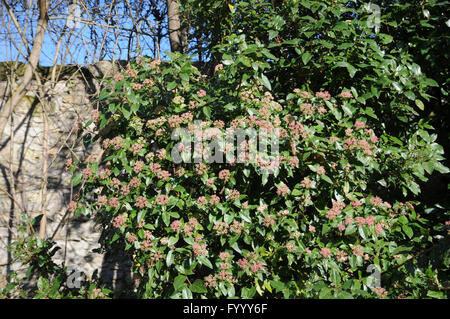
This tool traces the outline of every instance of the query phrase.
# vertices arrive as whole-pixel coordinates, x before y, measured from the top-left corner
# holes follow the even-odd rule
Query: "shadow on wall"
[[[131,269],[132,265],[130,260],[126,256],[122,254],[114,254],[107,252],[103,258],[103,262],[101,268],[100,280],[100,284],[115,292],[114,293],[114,298],[129,298],[134,296],[133,288],[134,282],[131,276]]]
[[[93,65],[80,68],[73,66],[65,67],[57,84],[64,89],[60,92],[52,92],[46,97],[52,105],[49,117],[56,127],[49,137],[49,147],[58,151],[49,159],[48,192],[56,194],[48,203],[47,211],[48,221],[47,236],[59,237],[61,243],[65,242],[64,253],[61,263],[65,264],[65,260],[71,260],[73,256],[66,256],[68,241],[75,240],[79,242],[86,239],[71,238],[71,234],[80,235],[80,225],[87,222],[81,220],[79,224],[67,222],[71,219],[66,209],[76,189],[72,190],[65,171],[65,161],[71,152],[67,138],[73,126],[71,122],[77,118],[89,118],[92,106],[98,103],[95,99],[100,87],[100,80],[111,76],[126,65],[128,61],[118,61],[114,64],[108,61],[102,61]],[[40,106],[37,90],[33,89],[29,94],[33,99],[21,106],[20,111],[14,112],[11,118],[14,136],[12,142],[9,128],[5,131],[4,138],[0,143],[0,185],[5,190],[0,192],[0,212],[5,219],[0,222],[5,244],[10,245],[15,239],[15,234],[20,219],[18,214],[22,212],[31,217],[36,217],[40,212],[39,192],[42,179],[41,155],[42,145],[40,133],[42,122],[38,117]],[[131,265],[125,256],[106,254],[101,261],[94,261],[95,267],[100,273],[100,281],[121,297],[128,295],[133,283],[130,272]],[[0,108],[7,99],[10,84],[1,77],[2,85],[0,92]],[[9,282],[12,271],[11,267],[12,259],[9,249],[5,259],[6,273],[1,273]],[[87,236],[88,251],[88,253],[99,244],[92,240],[93,236]],[[92,150],[86,150],[82,144],[76,152],[82,158]],[[65,225],[73,230],[59,234]],[[74,81],[78,84],[77,89],[71,90]],[[39,156],[30,157],[29,149]],[[31,192],[38,199],[32,202]],[[8,153],[13,145],[13,157]],[[10,198],[12,193],[16,193],[16,199]],[[82,261],[89,263],[88,255]],[[79,72],[75,79],[72,72]],[[43,75],[47,74],[49,70],[43,70]]]

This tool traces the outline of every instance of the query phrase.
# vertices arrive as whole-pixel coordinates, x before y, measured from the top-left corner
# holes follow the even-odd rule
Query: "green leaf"
[[[182,80],[182,81],[187,82],[189,82],[189,76],[187,74],[183,73],[181,73],[180,76]]]
[[[423,111],[424,109],[424,105],[422,101],[418,99],[416,99],[415,102],[416,106],[421,110]]]
[[[344,234],[346,235],[350,235],[356,232],[357,228],[358,227],[354,224],[351,224],[351,225],[347,227]]]
[[[347,68],[348,71],[351,78],[353,78],[356,72],[357,72],[356,68],[347,62],[344,62],[342,61],[335,64],[339,67],[343,67]]]
[[[418,195],[420,192],[420,186],[416,183],[414,181],[410,181],[407,185],[407,186],[411,191],[413,193],[416,195]]]
[[[174,81],[168,83],[166,88],[168,91],[172,91],[177,85],[178,84]]]
[[[239,248],[237,241],[235,242],[229,246],[239,253],[241,253],[241,250]]]
[[[282,291],[285,287],[284,283],[279,281],[275,281],[274,280],[270,281],[271,286],[277,290],[278,291]]]
[[[422,81],[422,82],[427,85],[430,86],[438,87],[439,86],[437,82],[434,80],[430,78],[427,78]]]
[[[413,232],[412,228],[407,225],[403,225],[402,228],[403,232],[410,238],[414,237],[413,236]]]
[[[411,100],[414,100],[416,98],[415,94],[411,91],[407,91],[404,93],[407,98]]]
[[[206,293],[207,291],[206,287],[205,286],[203,281],[199,279],[196,279],[193,284],[189,287],[192,292],[199,293]]]
[[[183,287],[182,294],[183,298],[186,299],[193,299],[192,293],[186,286],[184,289]]]
[[[262,83],[269,91],[271,90],[271,86],[270,82],[267,77],[263,74],[261,72],[261,76],[260,79]]]
[[[333,184],[332,180],[326,175],[325,174],[321,174],[320,176],[322,180],[323,180],[330,184]]]
[[[408,222],[408,220],[406,216],[402,215],[398,218],[398,220],[401,224],[406,225]]]
[[[381,39],[381,42],[384,44],[388,44],[393,41],[393,37],[391,35],[385,34],[380,33],[379,35]]]
[[[130,115],[131,117],[132,112],[128,111],[126,108],[122,108],[122,112],[125,118],[128,119],[129,119]]]
[[[129,110],[133,113],[137,112],[139,109],[139,104],[135,103],[133,103],[131,107],[131,110]]]
[[[170,216],[168,212],[164,211],[161,216],[163,221],[166,226],[169,226],[170,222]]]
[[[207,106],[204,106],[203,108],[203,112],[207,118],[210,118],[211,116],[211,108]]]
[[[171,236],[168,241],[168,244],[167,244],[169,247],[173,245],[178,242],[179,238],[179,236],[174,237],[172,236]]]
[[[166,262],[168,267],[172,265],[174,261],[173,250],[170,250],[166,257]]]
[[[205,265],[210,268],[213,269],[213,266],[209,259],[205,256],[204,256],[197,257],[198,260],[200,264]]]
[[[440,299],[446,299],[446,298],[443,292],[439,291],[434,291],[428,290],[427,295],[428,297]]]
[[[185,281],[186,281],[187,277],[183,275],[177,275],[179,276],[175,277],[173,285],[176,291],[180,290],[184,285]]]
[[[368,232],[367,228],[363,226],[359,226],[358,229],[359,233],[362,239],[366,240],[368,236]]]
[[[146,212],[147,211],[140,211],[137,216],[137,222],[139,223],[144,219]]]
[[[341,282],[341,277],[339,271],[339,270],[333,268],[331,271],[330,278],[330,279],[333,283],[338,284]]]
[[[81,181],[83,175],[81,173],[77,173],[79,174],[74,175],[72,182],[72,184],[74,187],[78,185]]]
[[[262,175],[262,186],[264,186],[268,181],[269,174],[265,173]]]

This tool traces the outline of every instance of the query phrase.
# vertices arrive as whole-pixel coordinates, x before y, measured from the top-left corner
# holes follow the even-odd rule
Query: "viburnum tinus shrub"
[[[334,298],[414,297],[443,295],[439,280],[437,270],[430,267],[424,272],[414,272],[414,259],[425,247],[429,231],[427,221],[415,211],[415,201],[405,201],[404,196],[414,192],[417,165],[423,165],[428,173],[440,165],[442,150],[424,128],[407,141],[400,141],[372,127],[371,107],[361,107],[355,99],[356,91],[345,90],[333,97],[327,91],[313,92],[299,88],[285,95],[285,100],[278,100],[267,78],[259,72],[264,69],[264,60],[253,59],[247,69],[238,67],[231,59],[217,65],[213,76],[202,76],[186,56],[174,54],[169,62],[140,58],[130,63],[127,69],[110,80],[100,96],[105,108],[93,112],[92,121],[96,123],[100,133],[91,140],[101,139],[103,153],[90,155],[84,162],[68,162],[75,186],[81,185],[77,201],[70,202],[70,210],[92,216],[102,227],[100,242],[103,251],[123,251],[133,263],[132,271],[137,275],[136,295],[145,298],[217,298],[221,297]],[[445,236],[446,232],[442,224],[440,230]]]

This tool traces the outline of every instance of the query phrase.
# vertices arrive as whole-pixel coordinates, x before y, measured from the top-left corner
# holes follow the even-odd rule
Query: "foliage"
[[[78,188],[78,199],[68,205],[71,212],[92,216],[101,226],[101,252],[125,252],[138,279],[135,294],[144,298],[386,298],[447,298],[449,258],[448,253],[449,209],[441,205],[422,201],[421,187],[432,174],[443,176],[450,171],[444,164],[444,151],[426,114],[445,102],[448,86],[445,71],[440,69],[440,59],[446,60],[445,44],[448,38],[437,31],[432,34],[433,48],[424,47],[426,28],[441,30],[444,19],[439,15],[445,2],[433,1],[409,4],[403,1],[381,2],[380,25],[374,25],[373,14],[364,2],[291,0],[266,2],[254,0],[236,2],[181,0],[183,16],[193,29],[193,36],[203,39],[197,47],[200,63],[210,58],[208,74],[196,68],[189,55],[171,54],[167,62],[139,57],[108,81],[100,96],[103,105],[83,127],[97,126],[100,134],[87,136],[85,144],[102,142],[102,150],[79,162],[69,159],[66,166],[73,174],[73,186]],[[280,157],[255,157],[254,148],[273,141],[278,143]],[[258,133],[258,144],[249,136],[235,144],[220,138],[238,133],[240,129]],[[214,163],[222,154],[236,158]],[[243,147],[247,152],[235,154],[236,147]],[[48,242],[44,257],[52,246]]]
[[[142,58],[132,62],[124,73],[117,74],[100,96],[106,103],[103,111],[94,110],[92,118],[103,136],[103,160],[99,164],[94,153],[81,163],[69,161],[68,167],[74,174],[74,186],[80,185],[80,199],[69,206],[74,212],[93,216],[102,226],[101,246],[104,251],[124,250],[134,263],[133,270],[140,278],[136,291],[138,296],[146,298],[253,297],[310,298],[445,297],[445,271],[448,267],[447,226],[443,224],[431,228],[428,219],[416,211],[417,202],[404,200],[420,193],[417,181],[436,170],[445,173],[449,170],[442,165],[442,147],[433,141],[437,137],[427,131],[432,128],[423,120],[416,122],[418,129],[404,139],[384,131],[374,108],[363,104],[354,86],[333,96],[327,91],[310,92],[306,87],[283,91],[264,74],[271,64],[267,60],[269,52],[260,42],[248,43],[243,35],[229,37],[223,47],[223,63],[216,66],[214,76],[203,76],[191,63],[188,56],[174,54],[168,63]],[[222,153],[230,155],[235,149],[220,140],[221,135],[239,129],[255,128],[264,140],[278,136],[280,158],[250,158],[253,142],[250,138],[244,142],[249,151],[229,163],[211,163],[211,156]],[[218,141],[216,149],[200,149],[195,135],[196,129],[201,131],[201,142]],[[381,271],[382,286],[375,288],[369,265]],[[181,126],[192,134],[180,141],[173,134]],[[200,154],[201,161],[188,161],[196,152]],[[175,157],[179,150],[184,161],[177,163]],[[432,254],[437,258],[420,258]]]

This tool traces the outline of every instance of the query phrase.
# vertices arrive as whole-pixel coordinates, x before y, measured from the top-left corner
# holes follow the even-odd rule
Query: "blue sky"
[[[66,65],[75,63],[82,65],[89,64],[99,60],[97,55],[93,62],[92,57],[95,46],[84,41],[81,39],[89,40],[90,34],[90,30],[85,25],[80,23],[75,30],[79,33],[77,38],[72,36],[68,45],[62,45],[59,56],[58,63],[61,64],[61,59],[66,51],[69,53],[65,61]],[[40,65],[47,66],[53,65],[53,61],[56,50],[56,42],[58,39],[58,31],[55,31],[54,27],[62,28],[67,21],[63,19],[59,20],[51,20],[53,32],[49,31],[46,34],[40,58]],[[0,61],[15,61],[19,55],[20,62],[25,60],[20,55],[9,38],[2,35],[0,38]],[[152,57],[154,57],[153,50],[153,42],[149,37],[141,36],[141,42],[142,54]],[[118,44],[122,48],[122,52],[116,47],[115,59],[126,60],[128,55],[127,49],[128,43],[128,38],[122,37]],[[163,37],[160,50],[161,52],[161,58],[165,59],[164,51],[170,51],[170,45],[168,39]],[[12,23],[10,27],[14,33],[14,37],[16,44],[20,45],[20,38]],[[130,19],[120,27],[129,28],[133,27]],[[27,38],[29,42],[32,38],[31,27],[27,28]],[[8,32],[8,28],[5,29],[4,25],[0,24],[0,33],[4,34]],[[132,50],[136,49],[137,40],[134,34],[133,41]],[[0,14],[9,21],[9,17],[6,12],[2,10]],[[36,27],[36,15],[32,20],[33,32]],[[114,44],[112,41],[105,44],[112,48]],[[61,14],[68,15],[68,8],[65,9]],[[88,18],[87,14],[83,14],[82,18]],[[19,22],[25,20],[22,18],[18,16]],[[111,59],[111,56],[106,56],[106,60]],[[131,53],[131,57],[135,56],[135,53]],[[99,37],[103,40],[103,34]],[[99,20],[98,23],[104,23]],[[22,24],[21,28],[25,28]],[[90,57],[86,60],[86,56]],[[68,40],[66,35],[65,40]],[[22,48],[24,53],[26,51]]]

